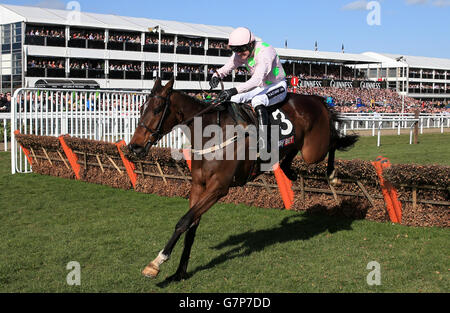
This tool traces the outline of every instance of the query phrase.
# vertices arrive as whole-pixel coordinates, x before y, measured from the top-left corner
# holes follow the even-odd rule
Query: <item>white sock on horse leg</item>
[[[167,255],[163,254],[163,250],[161,250],[158,255],[156,259],[152,262],[159,267],[160,265],[169,259],[170,255]]]

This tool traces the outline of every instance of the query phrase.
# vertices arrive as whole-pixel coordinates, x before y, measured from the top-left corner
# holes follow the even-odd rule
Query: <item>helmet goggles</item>
[[[246,51],[246,50],[250,51],[250,49],[249,45],[244,45],[240,46],[229,46],[232,51],[236,53],[240,53]]]

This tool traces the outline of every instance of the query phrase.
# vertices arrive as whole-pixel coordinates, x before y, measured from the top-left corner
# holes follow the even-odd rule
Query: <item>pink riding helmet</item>
[[[253,33],[247,28],[243,27],[238,27],[230,34],[228,44],[230,46],[242,46],[247,45],[254,41],[255,41],[255,37]]]

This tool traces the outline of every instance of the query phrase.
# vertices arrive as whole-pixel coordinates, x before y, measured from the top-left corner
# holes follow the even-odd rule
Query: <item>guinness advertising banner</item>
[[[308,80],[301,79],[295,80],[291,79],[290,81],[291,87],[322,87],[346,88],[350,88],[373,89],[386,89],[386,81],[361,81],[357,80],[353,81],[343,80],[331,80],[327,79],[321,80]],[[298,82],[299,83],[295,86],[291,82]]]

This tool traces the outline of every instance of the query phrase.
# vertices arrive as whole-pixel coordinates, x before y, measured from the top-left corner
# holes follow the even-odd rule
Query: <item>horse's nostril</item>
[[[129,147],[130,151],[134,152],[135,154],[139,154],[143,152],[144,148],[144,147],[141,146],[136,144],[130,144]]]

